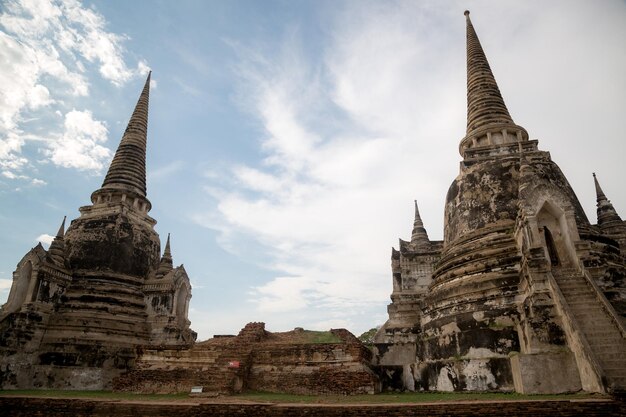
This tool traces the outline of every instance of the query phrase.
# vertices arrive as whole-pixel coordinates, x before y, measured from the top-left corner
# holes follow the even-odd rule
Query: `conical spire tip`
[[[467,126],[466,135],[460,145],[460,152],[463,157],[466,150],[477,145],[478,142],[491,144],[490,133],[501,134],[504,138],[504,143],[510,143],[528,140],[528,134],[523,128],[515,124],[509,113],[486,56],[469,16],[470,12],[467,9],[464,13],[466,17],[466,43],[467,65]],[[486,140],[480,142],[481,137]],[[503,133],[504,129],[508,133]]]
[[[163,255],[162,255],[159,266],[156,273],[156,278],[161,278],[168,274],[173,268],[173,262],[171,254],[170,245],[170,235],[168,232],[168,235]]]
[[[411,242],[419,248],[424,248],[430,244],[428,236],[423,224],[419,211],[418,207],[417,200],[414,200],[415,204],[415,215],[413,229],[411,237]]]
[[[606,196],[603,191],[597,178],[595,173],[593,173],[594,183],[596,192],[597,200],[598,202],[602,200],[607,200]]]
[[[414,225],[418,225],[421,227],[423,226],[421,218],[419,211],[417,200],[414,200],[415,214],[414,221]]]
[[[57,233],[56,237],[63,237],[64,235],[65,224],[66,220],[66,216],[64,216],[62,223]]]
[[[163,255],[163,257],[171,257],[170,240],[170,233],[168,233],[167,239]]]
[[[149,99],[151,70],[149,72],[145,84],[122,137],[104,180],[101,189],[114,189],[133,192],[144,198],[146,197],[146,154],[148,121]],[[96,197],[92,196],[92,201]],[[150,206],[148,201],[148,211]]]

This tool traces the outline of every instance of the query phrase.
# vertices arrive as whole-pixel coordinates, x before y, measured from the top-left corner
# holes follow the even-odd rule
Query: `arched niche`
[[[189,296],[190,294],[190,290],[188,286],[183,284],[179,286],[176,294],[175,311],[175,315],[177,320],[180,325],[184,325],[187,320]]]
[[[536,218],[538,233],[545,250],[546,258],[550,260],[552,267],[571,266],[576,264],[577,255],[575,249],[573,236],[578,234],[573,232],[569,225],[565,211],[551,201],[545,201],[537,213]]]
[[[30,293],[30,301],[32,302],[36,302],[38,298],[39,292],[41,285],[41,279],[38,274],[37,275],[34,279],[34,283],[32,291]]]

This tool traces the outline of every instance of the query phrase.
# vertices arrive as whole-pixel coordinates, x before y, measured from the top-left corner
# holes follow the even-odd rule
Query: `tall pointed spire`
[[[165,248],[164,251],[163,257],[165,258],[166,257],[170,259],[172,258],[171,254],[170,241],[170,233],[168,233],[168,235]]]
[[[472,147],[468,144],[463,146],[466,139],[479,136],[494,132],[501,134],[504,129],[508,129],[515,141],[528,140],[528,134],[523,128],[515,124],[508,111],[487,59],[469,16],[469,11],[465,11],[466,20],[467,64],[467,123],[466,138],[462,143],[463,147]],[[506,137],[497,142],[503,143],[512,142],[510,138]],[[491,140],[487,140],[484,144],[492,145]]]
[[[617,213],[611,202],[607,198],[604,193],[600,185],[595,173],[593,173],[594,182],[596,191],[597,201],[597,213],[598,225],[606,227],[607,226],[611,227],[617,224],[621,226],[622,220],[620,216]]]
[[[143,197],[146,197],[146,171],[145,167],[147,136],[149,96],[151,73],[150,72],[132,115],[102,185],[102,189],[110,189],[125,190],[133,192]]]
[[[173,261],[171,253],[170,244],[170,235],[168,232],[168,235],[163,255],[160,261],[160,263],[156,273],[156,278],[161,278],[169,273],[173,268]]]
[[[58,231],[56,236],[50,245],[48,252],[48,259],[54,263],[60,266],[64,266],[66,257],[65,254],[64,230],[65,226],[66,216],[64,216],[62,223]]]
[[[57,233],[56,237],[64,237],[64,233],[66,218],[66,216],[64,216],[62,223]]]
[[[415,213],[414,224],[411,239],[411,244],[415,245],[416,249],[427,249],[430,245],[430,241],[429,239],[421,218],[416,199],[415,202]]]
[[[595,173],[593,173],[594,182],[596,193],[597,199],[598,204],[602,201],[608,201],[600,185]]]

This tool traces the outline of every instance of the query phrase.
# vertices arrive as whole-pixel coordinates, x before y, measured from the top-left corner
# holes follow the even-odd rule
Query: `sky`
[[[449,1],[285,0],[244,1],[0,0],[0,304],[7,298],[16,264],[40,240],[46,248],[65,215],[74,220],[102,181],[140,93],[148,70],[152,70],[147,159],[147,186],[157,230],[163,241],[170,232],[174,264],[184,264],[193,285],[189,316],[200,341],[218,334],[235,334],[249,321],[264,321],[269,331],[284,331],[299,327],[316,330],[345,327],[357,335],[385,322],[392,285],[390,255],[399,238],[410,239],[415,199],[431,239],[442,239],[444,198],[459,169],[458,143],[464,137],[466,120],[465,9],[470,9],[473,22],[512,117],[563,170],[592,223],[596,223],[593,171],[621,217],[626,217],[626,28],[626,2],[614,0]]]

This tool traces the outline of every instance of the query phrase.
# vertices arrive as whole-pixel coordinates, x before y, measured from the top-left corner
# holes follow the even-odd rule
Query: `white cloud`
[[[26,175],[18,174],[12,171],[8,170],[0,171],[0,176],[7,179],[12,180],[23,180],[27,182],[30,186],[37,187],[47,185],[46,181],[36,178],[32,178]],[[16,191],[20,191],[19,187],[14,190]]]
[[[154,169],[150,169],[147,174],[148,178],[150,182],[168,177],[183,169],[185,165],[184,161],[179,160],[175,160],[163,166]]]
[[[137,69],[136,70],[141,76],[145,76],[150,72],[150,68],[148,64],[145,60],[140,60],[137,65]]]
[[[442,209],[442,202],[426,198],[436,181],[425,182],[417,181],[441,173],[442,160],[455,159],[455,154],[441,145],[443,135],[453,136],[463,124],[463,96],[457,98],[441,85],[437,101],[421,102],[415,98],[436,91],[433,83],[456,86],[451,73],[432,73],[421,67],[423,58],[437,59],[436,45],[425,51],[419,36],[427,30],[415,25],[414,16],[402,9],[364,16],[356,22],[342,21],[325,56],[325,70],[315,70],[317,64],[308,61],[297,41],[297,33],[291,33],[278,59],[264,59],[252,52],[236,46],[245,60],[240,70],[251,100],[247,105],[263,124],[265,135],[261,145],[266,155],[261,167],[236,166],[229,172],[235,183],[212,192],[218,203],[218,209],[205,224],[221,231],[225,249],[237,248],[236,239],[254,239],[265,248],[263,264],[283,274],[251,289],[250,298],[259,313],[299,312],[291,320],[316,328],[357,323],[355,317],[388,299],[390,284],[388,254],[399,233],[409,235],[411,224],[412,199],[422,197],[422,205]],[[425,146],[415,137],[430,131],[429,157],[416,163]],[[453,177],[454,161],[449,164],[444,182]],[[458,120],[457,126],[444,122],[447,115]],[[216,215],[223,224],[216,228]],[[431,117],[416,117],[424,112]]]
[[[45,106],[54,102],[50,97],[50,93],[48,89],[44,86],[40,84],[36,84],[28,93],[28,104],[31,109],[37,109],[41,107]]]
[[[68,67],[59,58],[58,50],[70,54],[76,59],[83,59],[89,62],[98,62],[101,76],[117,85],[121,85],[133,77],[134,71],[129,69],[123,61],[123,50],[122,43],[127,37],[106,31],[106,22],[102,15],[91,9],[83,7],[81,3],[75,0],[40,0],[36,2],[24,0],[8,1],[6,11],[0,18],[0,23],[7,31],[16,35],[20,40],[40,49],[44,45],[45,57],[53,59],[58,74],[64,73],[68,79],[80,75],[82,63],[77,64],[76,72],[62,69]]]
[[[305,278],[297,277],[277,277],[272,281],[261,287],[255,288],[252,293],[254,302],[258,303],[259,312],[275,312],[280,313],[296,311],[307,307],[308,303],[305,292],[312,289],[313,282],[311,282]]]
[[[40,97],[42,93],[36,94],[39,71],[36,54],[34,50],[0,31],[0,60],[3,64],[0,70],[0,134],[4,135],[9,131],[15,129],[18,123],[18,116],[21,110],[27,107],[37,107],[41,102]]]
[[[19,155],[24,144],[24,140],[11,131],[5,138],[0,138],[0,168],[15,170],[18,170],[28,163],[27,159]]]
[[[10,289],[12,284],[12,280],[8,279],[0,279],[0,292],[2,292]]]
[[[12,280],[8,279],[0,278],[0,305],[1,305],[6,302],[7,299],[9,294],[10,289],[12,285]]]
[[[192,96],[197,97],[201,96],[204,92],[204,91],[198,88],[194,87],[177,77],[173,77],[173,81],[179,86],[182,91]]]
[[[16,173],[27,168],[28,160],[23,154],[24,141],[29,139],[29,128],[24,114],[28,113],[31,118],[41,112],[61,114],[58,107],[63,103],[60,97],[72,96],[86,96],[89,92],[86,65],[96,65],[101,76],[115,85],[122,85],[133,77],[144,74],[148,67],[145,61],[139,61],[136,69],[129,68],[123,60],[124,51],[123,44],[127,37],[107,31],[105,18],[94,9],[86,7],[76,0],[6,0],[3,4],[0,20],[0,72],[0,168],[9,169]],[[59,126],[46,126],[51,141],[60,136],[63,143],[51,144],[51,151],[46,153],[58,165],[86,170],[100,169],[104,151],[97,146],[85,145],[89,154],[83,159],[66,155],[81,149],[77,143],[69,143],[66,136],[54,134]],[[58,149],[63,146],[72,146],[66,152]],[[47,141],[41,141],[44,147]]]
[[[312,330],[324,331],[325,330],[340,328],[344,328],[348,329],[354,327],[354,322],[350,320],[339,318],[332,318],[330,319],[323,320],[316,322],[312,323],[308,328]]]
[[[199,334],[199,340],[205,340],[215,335],[236,335],[250,320],[252,314],[249,310],[241,308],[234,309],[225,314],[223,309],[210,309],[210,305],[202,309],[197,309],[193,307],[193,301],[189,310],[189,318],[192,324],[191,328]],[[208,317],[219,318],[219,320],[207,320]]]
[[[42,234],[35,238],[35,242],[41,242],[44,246],[48,246],[51,244],[55,237],[48,234]]]
[[[104,123],[94,119],[91,111],[82,111],[72,110],[65,115],[65,119],[64,126],[65,130],[59,138],[49,143],[49,148],[45,153],[54,164],[68,168],[75,168],[81,170],[93,170],[98,171],[102,169],[111,156],[111,151],[100,144],[106,142],[108,132]]]
[[[22,179],[26,179],[27,177],[21,175],[17,175],[10,171],[6,170],[0,173],[3,177],[10,179],[18,179],[18,178]]]

